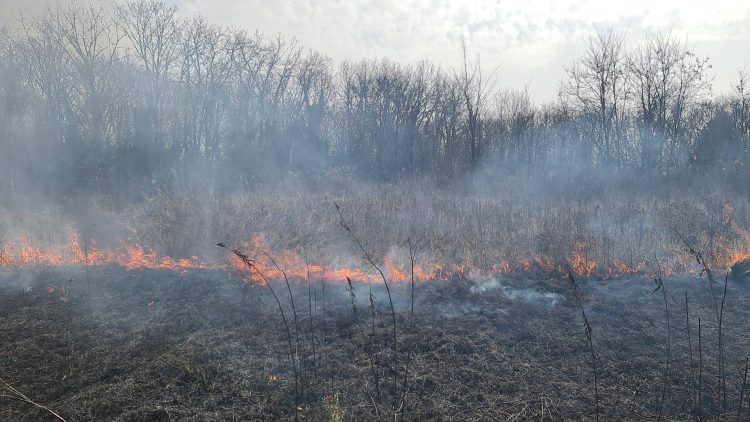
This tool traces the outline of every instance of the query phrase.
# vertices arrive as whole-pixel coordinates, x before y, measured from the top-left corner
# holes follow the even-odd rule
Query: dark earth
[[[181,272],[101,268],[89,270],[13,270],[0,274],[0,379],[0,421],[53,421],[57,419],[41,405],[68,421],[213,421],[294,420],[296,396],[299,420],[449,420],[595,420],[604,420],[657,420],[689,420],[749,420],[747,390],[739,410],[749,346],[750,293],[729,277],[723,309],[724,277],[711,286],[706,278],[693,275],[664,277],[669,320],[665,311],[664,294],[652,278],[639,275],[610,280],[577,279],[581,305],[592,330],[597,382],[581,311],[568,277],[532,274],[417,284],[412,318],[410,284],[390,285],[396,312],[397,341],[394,348],[390,305],[383,285],[372,285],[372,304],[368,284],[354,284],[355,312],[346,282],[306,283],[302,280],[290,280],[296,309],[290,307],[289,293],[283,281],[272,282],[289,324],[289,339],[277,305],[268,287],[243,282],[241,274],[212,270]],[[300,380],[297,394],[289,350],[291,343]],[[720,354],[717,310],[722,321],[723,359]],[[689,301],[690,342],[686,328],[685,294]],[[725,384],[721,380],[719,363],[724,363]],[[700,351],[698,335],[698,317],[701,321]]]

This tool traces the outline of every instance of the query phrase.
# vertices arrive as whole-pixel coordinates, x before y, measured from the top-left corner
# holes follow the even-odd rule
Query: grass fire
[[[11,0],[0,5],[0,421],[383,421],[750,420],[748,380],[750,297],[750,86],[744,63],[750,50],[750,8],[727,0],[656,7],[615,2],[605,10],[590,2],[546,1],[500,6],[481,1],[437,2],[279,2],[125,0],[84,3],[66,0],[47,5]]]

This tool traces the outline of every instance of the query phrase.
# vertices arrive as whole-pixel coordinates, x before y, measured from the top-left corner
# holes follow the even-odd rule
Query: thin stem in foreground
[[[0,384],[12,394],[0,394],[0,398],[1,397],[17,400],[26,403],[43,410],[47,412],[53,416],[57,419],[63,422],[67,422],[64,418],[57,413],[46,406],[39,404],[35,402],[5,381],[0,377]]]
[[[348,225],[344,217],[338,204],[334,202],[335,207],[340,219],[340,224],[351,236],[360,249],[371,266],[376,269],[384,283],[389,300],[392,319],[392,329],[394,358],[394,381],[393,386],[394,390],[394,401],[397,392],[398,366],[398,350],[396,324],[395,308],[393,302],[388,282],[382,270],[373,260],[367,252],[362,244]],[[396,409],[395,400],[392,408]]]
[[[236,249],[232,249],[232,251],[250,270],[258,274],[269,289],[277,304],[284,323],[287,336],[290,358],[292,362],[295,380],[295,405],[294,407],[295,421],[298,420],[299,390],[299,378],[292,340],[291,331],[284,310],[278,297],[270,282],[249,257]],[[226,247],[222,242],[216,245],[226,249]]]
[[[726,412],[727,404],[726,377],[726,371],[724,359],[724,353],[723,332],[722,328],[723,322],[723,314],[726,297],[728,277],[728,273],[725,277],[724,289],[721,303],[718,328],[719,332],[719,349],[720,357],[719,359],[721,383],[720,389],[722,393],[722,408],[724,412]]]
[[[657,421],[661,420],[663,411],[664,403],[666,399],[669,374],[669,364],[671,356],[671,327],[670,322],[666,288],[661,277],[657,277],[655,280],[657,287],[654,291],[662,290],[665,308],[667,327],[667,346],[666,355],[664,376],[661,399],[660,400],[658,416]]]
[[[699,316],[698,321],[698,341],[699,363],[698,388],[698,420],[702,420],[702,404],[703,400],[702,387],[702,371],[703,367],[702,354],[702,346],[701,323],[701,319]]]
[[[599,421],[600,408],[599,407],[598,379],[597,358],[593,343],[592,332],[592,328],[589,322],[582,304],[578,287],[571,271],[569,269],[568,274],[568,278],[573,290],[574,298],[576,303],[580,309],[585,330],[585,332],[591,355],[594,381],[595,399],[595,420]]]
[[[743,401],[746,387],[746,383],[748,370],[748,358],[746,358],[745,364],[745,368],[744,372],[743,379],[739,401],[738,409],[737,420],[739,422],[741,418]]]
[[[694,413],[696,405],[696,387],[695,374],[693,353],[690,329],[688,296],[685,290],[685,303],[686,325],[686,330],[688,342],[689,350],[689,362],[690,368],[692,389],[691,400],[691,408]]]

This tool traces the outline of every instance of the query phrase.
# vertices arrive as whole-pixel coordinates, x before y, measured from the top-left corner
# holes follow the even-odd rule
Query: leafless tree
[[[570,102],[576,109],[587,129],[587,133],[595,143],[592,147],[596,149],[597,155],[590,158],[605,164],[612,164],[622,141],[628,92],[627,87],[628,75],[624,50],[624,35],[617,33],[610,29],[600,29],[588,41],[583,53],[566,71],[568,78],[561,86],[560,94],[564,101]]]
[[[461,38],[461,44],[463,61],[461,70],[456,73],[456,81],[463,99],[465,110],[468,151],[471,170],[476,170],[482,153],[482,118],[484,114],[488,96],[490,95],[494,87],[494,71],[486,78],[482,71],[479,56],[474,63],[470,63],[467,53],[467,47],[465,39],[462,33]]]
[[[686,43],[678,40],[671,33],[653,32],[648,35],[647,41],[636,49],[627,66],[631,73],[630,86],[633,90],[641,123],[641,161],[644,168],[652,168],[672,165],[681,143],[688,141],[684,138],[686,121],[692,109],[710,92],[712,84],[707,72],[711,67],[707,58],[700,58],[688,49]]]
[[[536,123],[536,111],[530,98],[528,87],[519,90],[507,89],[494,94],[494,105],[495,109],[493,118],[490,124],[494,126],[495,147],[499,159],[508,162],[514,161],[522,164],[529,170],[533,169],[534,151],[535,147],[534,130]]]
[[[184,22],[176,16],[177,8],[173,6],[168,6],[164,1],[148,0],[136,0],[115,6],[117,23],[129,41],[128,50],[132,48],[137,59],[143,67],[148,76],[148,80],[153,90],[153,102],[154,112],[160,112],[165,86],[173,75],[173,71],[179,58],[179,46],[181,39]]]
[[[730,95],[729,102],[730,111],[734,122],[737,135],[745,151],[750,151],[750,82],[747,73],[742,69],[738,74],[738,78],[733,87],[733,91]]]
[[[0,119],[0,129],[26,141],[4,157],[32,157],[44,152],[58,158],[54,166],[3,157],[5,168],[29,169],[35,177],[63,181],[102,193],[129,184],[135,192],[193,186],[253,186],[256,182],[311,175],[336,174],[387,182],[425,178],[444,185],[481,171],[541,173],[574,167],[579,174],[592,170],[617,170],[639,176],[644,167],[679,176],[698,168],[717,146],[709,141],[723,109],[728,113],[738,143],[750,150],[750,98],[746,75],[742,72],[733,92],[724,99],[710,99],[710,65],[670,34],[653,33],[635,49],[626,53],[624,35],[607,29],[598,30],[569,68],[558,101],[534,106],[529,90],[495,90],[495,72],[487,73],[469,51],[467,40],[461,37],[462,62],[454,69],[442,69],[431,62],[399,63],[389,60],[346,61],[337,66],[326,56],[280,35],[272,37],[211,24],[202,18],[181,18],[175,8],[160,0],[130,0],[109,9],[103,6],[56,6],[35,19],[24,19],[20,29],[0,35],[0,93],[6,105]],[[10,177],[0,188],[5,193],[17,179]],[[200,180],[187,177],[202,169]]]

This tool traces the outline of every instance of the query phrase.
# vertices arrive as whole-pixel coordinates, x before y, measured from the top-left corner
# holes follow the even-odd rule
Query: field
[[[394,421],[750,421],[749,357],[750,275],[750,77],[744,67],[750,15],[746,5],[697,2],[672,8],[564,0],[541,7],[533,2],[362,2],[277,0],[273,2],[140,0],[76,1],[1,0],[0,7],[0,421]]]
[[[81,208],[1,216],[4,244],[0,250],[0,377],[3,381],[0,420],[32,421],[60,418],[67,421],[256,420],[571,420],[738,420],[750,418],[744,377],[750,342],[746,329],[750,291],[740,277],[724,276],[728,266],[748,256],[748,204],[747,199],[718,194],[663,196],[658,192],[570,200],[553,196],[517,202],[512,192],[437,192],[381,187],[365,187],[332,194],[292,190],[219,197],[164,196],[116,211],[99,204],[79,204]],[[710,283],[704,267],[713,269]]]
[[[0,356],[2,379],[37,404],[44,405],[71,421],[261,420],[294,419],[295,380],[283,322],[267,287],[242,282],[242,274],[212,270],[166,271],[98,268],[85,275],[79,270],[5,272],[0,289]],[[419,283],[415,289],[414,316],[410,321],[410,284],[391,285],[397,317],[397,345],[393,354],[388,298],[382,284],[371,284],[374,309],[370,306],[368,284],[354,284],[356,315],[346,283],[312,283],[309,290],[302,280],[290,280],[298,318],[299,338],[293,341],[300,379],[299,420],[352,420],[393,419],[393,400],[403,420],[592,420],[597,416],[592,360],[573,286],[566,277],[525,276]],[[599,420],[649,420],[661,413],[663,420],[685,420],[700,412],[704,418],[734,420],[738,415],[745,360],[750,341],[746,332],[750,293],[730,281],[723,306],[722,327],[727,403],[724,411],[720,378],[718,332],[711,288],[706,279],[695,276],[664,279],[670,316],[667,321],[662,290],[655,292],[654,281],[640,276],[614,280],[578,279],[581,304],[590,324],[596,356]],[[54,420],[48,412],[16,399],[4,388],[0,419],[24,421]],[[686,328],[685,294],[689,299],[690,342]],[[376,367],[381,396],[378,400],[371,363]],[[287,298],[283,283],[272,282],[283,299]],[[723,282],[712,287],[722,301]],[[284,300],[284,310],[291,323],[291,306]],[[697,319],[701,319],[700,350]],[[393,390],[394,369],[398,377]]]

